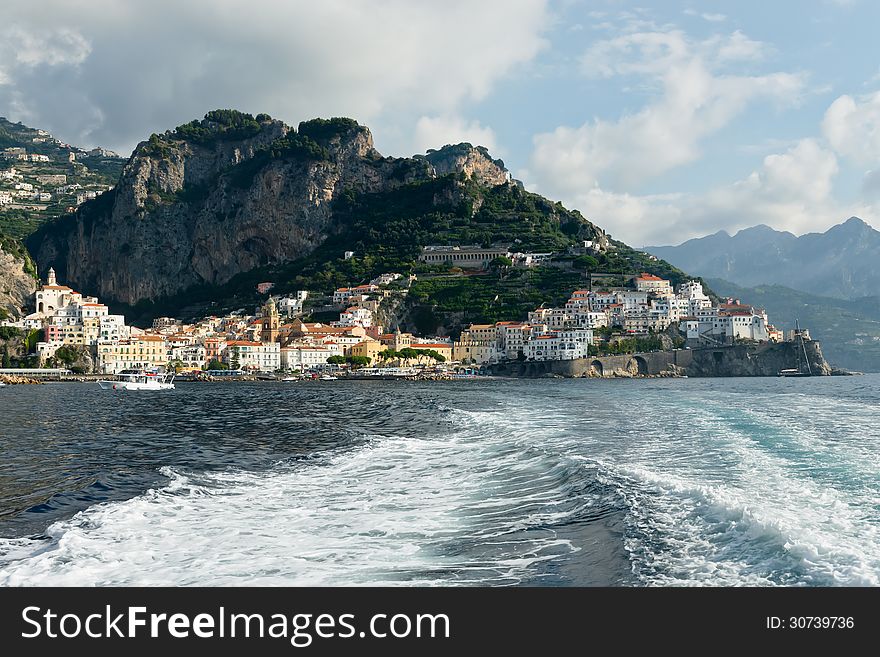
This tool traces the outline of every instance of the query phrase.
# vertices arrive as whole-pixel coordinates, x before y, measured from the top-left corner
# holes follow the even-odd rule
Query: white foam
[[[198,474],[168,467],[169,484],[126,501],[97,505],[47,529],[48,540],[0,540],[0,584],[120,585],[135,584],[214,585],[513,584],[538,581],[555,562],[565,562],[578,548],[553,528],[607,508],[610,502],[587,485],[595,474],[616,496],[626,516],[625,544],[636,580],[648,585],[880,585],[880,527],[876,513],[880,499],[879,435],[864,405],[819,395],[731,394],[717,383],[635,381],[607,387],[586,382],[501,389],[496,397],[487,394],[482,411],[453,410],[447,437],[375,436],[359,447],[273,467],[265,472],[234,471]]]
[[[322,585],[474,583],[512,584],[534,576],[538,565],[578,549],[549,530],[537,529],[573,513],[558,510],[556,501],[565,496],[546,475],[558,463],[508,448],[502,440],[484,437],[483,426],[464,413],[459,419],[460,430],[447,439],[379,438],[352,450],[278,466],[267,472],[230,471],[197,475],[166,467],[169,484],[129,500],[94,506],[47,529],[48,540],[30,542],[30,554],[21,555],[26,543],[16,539],[16,554],[8,553],[0,572],[0,585]],[[519,477],[536,482],[532,486],[517,485]]]
[[[824,472],[823,454],[831,438],[818,435],[794,437],[792,442],[811,445],[810,453],[791,453],[779,445],[762,446],[758,426],[739,431],[736,422],[711,406],[702,412],[688,414],[690,439],[670,448],[668,441],[624,459],[601,462],[604,481],[616,486],[628,500],[630,527],[627,543],[635,573],[648,585],[763,585],[796,584],[877,586],[880,582],[880,529],[871,511],[877,500],[878,469],[876,460],[862,461],[857,468],[872,472],[874,488],[839,485],[838,479]],[[836,456],[851,472],[853,458],[863,447],[854,445],[854,451]],[[715,451],[725,461],[720,465],[705,457]],[[848,446],[845,442],[836,449],[845,453]]]

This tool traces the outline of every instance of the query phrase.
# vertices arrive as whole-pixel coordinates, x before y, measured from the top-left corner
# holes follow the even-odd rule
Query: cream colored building
[[[370,364],[375,363],[378,358],[378,354],[388,348],[379,341],[372,338],[367,338],[350,347],[346,351],[346,355],[353,356],[362,356],[370,359]]]
[[[98,368],[101,373],[114,374],[125,369],[136,369],[144,367],[150,368],[167,365],[167,344],[164,336],[146,334],[113,343],[100,342],[97,346]]]
[[[414,336],[410,333],[403,333],[398,330],[396,333],[383,334],[378,337],[380,341],[385,348],[399,351],[408,347],[413,347],[413,340]]]
[[[453,356],[452,360],[464,363],[474,363],[481,364],[493,361],[498,359],[498,348],[495,340],[461,340],[453,343]]]

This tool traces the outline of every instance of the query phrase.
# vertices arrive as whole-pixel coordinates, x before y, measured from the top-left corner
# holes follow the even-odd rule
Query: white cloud
[[[865,165],[877,164],[880,159],[880,91],[857,99],[847,95],[841,96],[834,101],[825,113],[822,125],[823,134],[831,145],[839,154],[852,160],[858,164]]]
[[[878,209],[867,203],[838,203],[833,196],[833,183],[839,169],[836,156],[816,139],[808,138],[799,141],[785,152],[765,157],[760,167],[742,180],[715,188],[703,194],[674,194],[641,196],[603,191],[598,187],[576,195],[571,202],[588,217],[607,227],[615,237],[634,245],[679,243],[692,237],[700,236],[722,229],[732,231],[762,223],[798,234],[823,229],[852,215],[873,216]]]
[[[693,9],[687,9],[683,11],[686,15],[693,16],[697,16],[709,22],[717,23],[718,22],[723,22],[727,20],[727,16],[725,14],[717,13],[702,13],[697,11]]]
[[[75,67],[81,64],[88,56],[91,50],[89,42],[77,31],[65,28],[35,31],[29,31],[13,25],[0,28],[0,85],[12,85],[21,71],[30,71],[39,66],[52,67]]]
[[[880,196],[880,170],[869,170],[864,175],[862,183],[862,191],[865,196],[870,197]]]
[[[620,192],[630,192],[645,181],[698,159],[702,141],[726,125],[752,102],[763,100],[782,104],[794,102],[803,91],[804,76],[782,72],[753,76],[717,73],[720,62],[735,57],[753,57],[758,48],[738,31],[726,37],[693,42],[680,31],[634,33],[599,42],[591,47],[581,60],[585,74],[601,77],[633,75],[660,89],[657,97],[638,111],[611,121],[597,118],[576,127],[562,126],[551,132],[536,135],[529,170],[548,194],[565,199],[594,188]]]
[[[482,126],[478,121],[469,121],[459,116],[445,115],[443,116],[423,116],[416,122],[415,137],[412,150],[415,153],[423,153],[429,148],[438,148],[449,143],[469,142],[475,146],[479,145],[484,146],[491,151],[493,155],[497,154],[495,132],[489,127]]]
[[[17,102],[18,119],[53,130],[67,140],[125,149],[154,131],[161,131],[220,107],[233,107],[252,112],[266,112],[292,122],[316,116],[349,115],[374,127],[414,124],[418,116],[455,114],[463,104],[485,98],[496,82],[530,60],[547,45],[542,35],[551,23],[546,0],[495,0],[478,3],[456,0],[439,4],[384,0],[368,3],[253,0],[245,5],[231,0],[155,0],[146,4],[110,0],[34,2],[15,0],[4,5],[4,25],[34,39],[25,50],[25,61],[9,67],[6,49],[1,52],[0,114]],[[410,146],[412,132],[402,130],[397,147]]]

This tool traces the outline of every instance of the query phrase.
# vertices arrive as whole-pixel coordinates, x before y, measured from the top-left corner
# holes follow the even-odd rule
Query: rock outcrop
[[[805,341],[803,349],[799,343],[788,342],[776,344],[738,345],[709,348],[685,349],[626,355],[602,356],[572,360],[526,361],[508,361],[489,367],[493,375],[533,378],[556,376],[568,378],[595,377],[599,378],[624,377],[686,376],[691,377],[737,377],[778,376],[782,369],[797,369],[818,376],[826,376],[835,373],[825,360],[818,341]]]
[[[496,185],[503,184],[511,180],[509,173],[505,168],[502,159],[492,159],[485,147],[478,146],[474,147],[467,142],[455,145],[448,145],[439,150],[429,150],[426,158],[431,164],[436,175],[440,176],[452,173],[463,172],[467,177],[471,178],[484,185]]]
[[[5,240],[0,240],[0,318],[18,319],[24,315],[28,306],[32,303],[38,282],[34,275],[33,263],[23,249],[13,248],[17,243]]]
[[[824,376],[832,374],[832,368],[825,360],[819,341],[805,341],[802,349],[800,343],[790,342],[758,346],[740,345],[731,347],[698,349],[692,350],[693,360],[686,368],[687,375],[697,377],[728,376],[777,376],[782,369],[797,369],[805,373],[810,371],[813,375]]]
[[[167,297],[201,285],[222,285],[238,274],[262,266],[292,261],[308,255],[341,228],[333,203],[343,194],[385,192],[412,183],[458,173],[485,186],[513,184],[501,160],[493,160],[484,148],[461,143],[412,158],[385,158],[375,150],[370,130],[349,119],[315,120],[301,123],[296,130],[262,114],[255,118],[225,109],[139,144],[124,169],[117,187],[32,235],[27,244],[41,267],[53,266],[65,282],[109,301],[130,304]]]

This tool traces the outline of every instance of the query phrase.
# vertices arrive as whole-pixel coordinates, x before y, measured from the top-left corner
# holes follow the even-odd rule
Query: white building
[[[379,276],[375,278],[370,283],[377,286],[387,285],[403,277],[401,273],[384,273]]]
[[[545,360],[571,360],[579,358],[587,358],[589,354],[589,347],[593,339],[592,331],[587,329],[572,329],[560,331],[551,331],[530,337],[526,343],[524,353],[526,360],[540,361]]]
[[[302,312],[303,305],[309,294],[307,290],[299,290],[290,295],[278,300],[277,305],[279,313],[288,317],[292,317]]]
[[[672,296],[672,288],[670,282],[655,275],[643,273],[635,279],[636,289],[641,292],[645,292],[659,296]]]
[[[463,268],[486,268],[496,257],[511,257],[508,245],[486,248],[475,246],[425,246],[418,259],[423,263],[442,265],[446,264]]]
[[[189,370],[202,369],[206,362],[206,350],[203,345],[195,344],[171,347],[171,362],[180,361],[183,365],[183,369]]]
[[[347,309],[340,314],[338,322],[330,323],[334,326],[346,327],[359,326],[366,328],[373,326],[373,313],[369,309],[358,306],[354,306]]]
[[[328,364],[326,360],[332,356],[343,356],[343,351],[341,345],[335,343],[320,345],[300,345],[281,348],[281,368],[287,371],[317,369],[325,368]]]
[[[281,369],[280,346],[278,342],[265,343],[253,341],[229,341],[224,352],[224,362],[232,368],[244,370],[263,372],[273,372]]]

